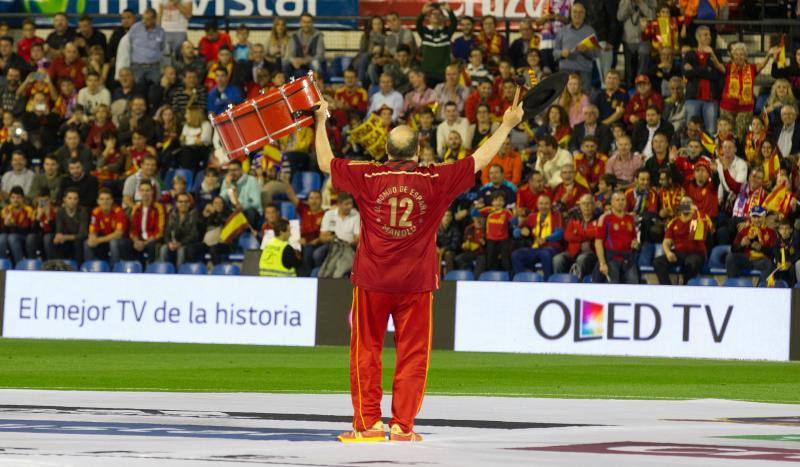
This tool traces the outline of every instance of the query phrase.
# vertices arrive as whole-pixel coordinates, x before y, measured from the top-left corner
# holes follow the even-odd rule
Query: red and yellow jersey
[[[112,205],[110,211],[106,213],[100,207],[96,207],[92,210],[89,228],[89,233],[101,236],[109,235],[119,230],[124,234],[127,229],[127,219],[124,210],[120,207],[116,205]]]
[[[706,256],[706,245],[705,241],[708,236],[713,230],[713,225],[710,218],[704,214],[697,212],[689,221],[685,221],[679,217],[677,217],[670,221],[666,227],[665,238],[672,240],[674,245],[673,250],[678,253],[685,253],[683,254],[696,253]]]
[[[485,207],[479,210],[480,214],[486,218],[486,239],[493,241],[501,241],[509,238],[509,226],[513,216],[511,212],[507,209],[496,209],[492,207]]]
[[[654,214],[658,213],[658,195],[654,189],[649,188],[646,194],[642,195],[638,195],[633,188],[628,188],[625,193],[626,203],[626,211],[638,215],[648,212]]]
[[[384,164],[354,161],[337,158],[331,162],[331,180],[334,189],[350,193],[354,196],[361,213],[361,234],[351,275],[352,283],[367,290],[391,293],[415,293],[431,291],[438,288],[440,270],[435,240],[441,218],[455,197],[474,186],[474,159],[466,158],[450,163],[419,166],[415,161],[390,161]]]
[[[604,249],[608,252],[613,252],[628,253],[632,252],[632,243],[637,237],[637,233],[635,227],[635,221],[632,215],[628,214],[617,215],[612,212],[607,214],[602,218],[602,222],[597,232],[597,238],[603,240]]]
[[[599,182],[600,178],[605,174],[605,166],[608,159],[607,155],[598,152],[590,163],[589,159],[582,153],[579,153],[574,156],[574,163],[576,172],[582,175],[587,182],[592,186],[596,186]]]
[[[9,204],[2,209],[2,231],[6,233],[16,233],[28,231],[32,228],[34,217],[33,209],[29,206],[24,204],[18,208],[15,208]]]

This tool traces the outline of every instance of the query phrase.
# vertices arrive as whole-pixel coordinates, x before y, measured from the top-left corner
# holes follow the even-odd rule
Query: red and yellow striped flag
[[[784,68],[787,66],[786,53],[785,38],[785,34],[782,34],[779,45],[780,49],[776,61],[778,68]]]
[[[762,206],[771,212],[788,214],[792,200],[792,195],[786,183],[779,183],[764,200]]]
[[[600,44],[599,40],[596,35],[592,33],[581,41],[577,46],[584,46],[589,50],[593,50],[600,49]]]
[[[714,139],[709,135],[705,132],[702,132],[700,140],[703,146],[710,154],[710,155],[714,156],[716,152],[716,144]]]
[[[764,162],[765,183],[769,183],[777,178],[777,176],[780,170],[780,157],[777,150],[774,150],[770,157],[766,160]]]
[[[229,216],[221,230],[220,239],[223,243],[231,243],[243,233],[249,226],[247,219],[241,211],[237,211]]]

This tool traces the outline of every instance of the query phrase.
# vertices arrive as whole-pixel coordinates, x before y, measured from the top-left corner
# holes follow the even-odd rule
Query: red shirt
[[[480,214],[486,218],[486,239],[493,241],[502,241],[509,238],[509,225],[513,217],[512,213],[507,209],[496,210],[492,207],[485,207],[480,210]]]
[[[751,260],[755,260],[764,258],[770,253],[770,249],[774,246],[777,238],[776,232],[771,228],[764,226],[759,228],[747,223],[737,234],[732,246],[741,246],[741,251]],[[754,231],[751,243],[758,241],[762,244],[760,250],[751,249],[750,246],[745,247],[741,245],[742,240],[750,235],[750,230]]]
[[[699,186],[693,182],[687,183],[685,189],[687,196],[690,196],[700,212],[712,218],[716,218],[718,214],[718,198],[717,189],[710,180],[705,185]]]
[[[578,153],[574,158],[574,162],[576,171],[581,174],[590,186],[596,186],[599,182],[600,178],[605,174],[605,166],[608,158],[605,154],[599,153],[596,154],[592,162],[590,163],[587,157],[582,153]]]
[[[491,97],[485,101],[483,101],[477,90],[472,92],[466,100],[464,106],[464,114],[471,124],[476,124],[476,117],[477,107],[481,104],[485,104],[489,106],[490,113],[496,116],[502,115],[501,111],[502,105],[499,99]]]
[[[122,231],[124,233],[127,227],[127,221],[124,210],[120,207],[113,204],[110,210],[107,214],[99,207],[95,207],[91,213],[91,218],[89,226],[89,233],[101,236],[109,235],[117,231]]]
[[[603,239],[603,245],[606,252],[625,252],[630,253],[632,250],[631,246],[636,237],[636,233],[633,216],[629,214],[617,215],[612,212],[604,216],[602,223],[597,234],[597,238]]]
[[[658,195],[654,189],[649,188],[646,194],[637,207],[637,201],[638,201],[633,188],[628,188],[625,193],[626,203],[626,211],[636,214],[642,214],[645,212],[649,212],[656,215],[658,212]]]
[[[474,185],[474,160],[469,157],[450,163],[422,167],[411,161],[393,161],[383,164],[335,159],[331,163],[332,184],[335,189],[353,194],[361,212],[361,235],[350,279],[354,284],[367,290],[391,293],[417,293],[430,291],[439,287],[439,264],[435,241],[435,237],[442,217],[451,202],[460,194]]]
[[[24,38],[20,39],[17,43],[17,53],[26,63],[31,61],[30,53],[31,47],[35,44],[43,44],[44,40],[37,36],[30,38]]]
[[[566,212],[576,206],[580,198],[585,194],[589,193],[586,188],[576,183],[573,183],[572,187],[568,189],[565,186],[563,182],[557,186],[553,195],[553,202],[558,203],[561,207],[562,211]],[[565,196],[566,194],[566,199],[562,200]]]
[[[198,46],[198,53],[205,58],[206,63],[217,60],[219,50],[224,45],[231,49],[232,49],[232,45],[230,37],[226,32],[218,32],[219,36],[217,40],[213,42],[208,40],[207,36],[203,36],[200,40]]]
[[[98,126],[96,122],[91,124],[85,142],[86,146],[91,149],[102,149],[102,134],[107,131],[114,133],[116,132],[116,126],[109,120],[102,126]]]
[[[8,233],[23,233],[29,231],[33,225],[33,209],[27,205],[23,205],[17,209],[13,208],[10,204],[2,209],[3,232]],[[9,224],[5,222],[6,217],[11,217],[13,223]]]
[[[687,254],[694,253],[700,254],[706,257],[706,247],[705,240],[713,228],[710,220],[707,216],[703,215],[701,220],[694,217],[687,222],[684,221],[679,217],[674,218],[667,226],[664,238],[673,240],[675,252]],[[704,222],[702,240],[695,240],[698,222]]]
[[[162,203],[154,202],[149,206],[145,223],[145,230],[142,229],[143,206],[141,202],[136,204],[131,213],[131,222],[130,235],[131,239],[145,239],[143,233],[146,232],[147,239],[156,238],[160,238],[164,235],[165,221],[165,210]]]
[[[357,110],[363,115],[365,114],[368,106],[368,94],[363,88],[359,87],[352,91],[349,91],[346,87],[341,87],[335,91],[334,98],[344,103],[345,107],[336,109],[331,111],[333,117],[339,125],[343,126],[348,123],[347,111],[351,109]]]
[[[53,60],[49,68],[50,79],[58,89],[60,79],[67,77],[71,78],[74,84],[76,90],[83,88],[85,84],[85,81],[83,71],[86,65],[82,59],[78,59],[67,65],[62,56],[56,56]]]
[[[663,99],[659,94],[652,90],[645,96],[644,96],[637,92],[632,96],[627,105],[624,115],[624,122],[631,125],[631,116],[636,116],[641,121],[645,119],[646,109],[651,106],[656,106],[659,110],[659,112],[663,111]]]
[[[547,187],[543,188],[541,191],[534,193],[531,191],[530,187],[527,183],[517,191],[516,206],[525,208],[530,212],[536,212],[538,200],[540,196],[545,195],[552,198],[550,191]]]
[[[570,219],[567,223],[564,233],[564,238],[567,243],[567,253],[570,257],[574,258],[581,252],[582,246],[585,242],[589,242],[589,246],[594,252],[592,243],[596,237],[597,225],[595,220],[587,222],[582,219]]]
[[[302,238],[309,242],[310,242],[317,238],[320,234],[321,222],[324,215],[325,211],[321,209],[317,213],[313,213],[308,205],[308,204],[302,202],[297,205],[296,209],[298,216],[300,219],[300,233]]]

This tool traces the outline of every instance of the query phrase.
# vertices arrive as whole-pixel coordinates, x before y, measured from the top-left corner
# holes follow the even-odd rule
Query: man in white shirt
[[[96,71],[92,70],[86,74],[86,86],[79,91],[77,97],[77,103],[83,106],[84,110],[87,115],[93,115],[95,107],[101,104],[108,106],[111,104],[111,93],[101,84],[99,75]]]
[[[354,204],[352,195],[343,192],[338,195],[337,206],[325,212],[321,223],[319,239],[323,245],[315,250],[313,254],[314,262],[316,266],[320,266],[324,261],[329,252],[334,241],[344,242],[350,245],[354,251],[358,244],[360,236],[360,215],[358,211],[353,208]]]
[[[800,152],[800,137],[797,120],[797,109],[792,105],[784,105],[781,109],[781,124],[779,127],[777,142],[778,149],[782,157],[785,158]]]
[[[561,173],[561,169],[564,165],[573,163],[573,158],[569,151],[558,147],[558,144],[552,135],[545,135],[538,140],[538,152],[535,170],[541,172],[544,177],[546,185],[554,190],[558,185],[562,183]]]
[[[400,113],[403,107],[403,96],[393,88],[394,84],[391,75],[385,73],[380,76],[379,82],[380,92],[373,94],[370,98],[370,104],[368,110],[368,114],[376,112],[385,106],[392,109],[392,122],[396,122],[400,116]]]
[[[472,128],[467,119],[460,116],[457,104],[451,101],[446,103],[444,107],[444,121],[437,126],[436,150],[439,156],[443,158],[447,148],[447,138],[451,131],[455,131],[459,133],[465,148],[469,148],[472,138]]]
[[[11,166],[12,170],[3,174],[1,185],[3,199],[7,198],[11,190],[15,186],[20,186],[23,190],[25,197],[29,195],[31,185],[35,175],[31,170],[27,168],[27,158],[23,151],[16,150],[12,152]]]

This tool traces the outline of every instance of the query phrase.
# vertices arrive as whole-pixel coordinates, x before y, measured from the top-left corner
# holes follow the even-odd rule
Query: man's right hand
[[[674,252],[673,252],[670,251],[665,253],[667,259],[669,263],[674,263],[677,261],[677,257]]]
[[[524,115],[524,111],[519,101],[520,88],[518,87],[513,104],[506,110],[503,116],[502,123],[506,128],[510,130],[516,127],[523,119]]]

